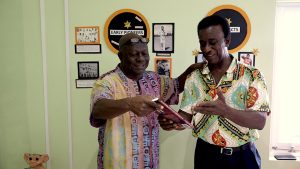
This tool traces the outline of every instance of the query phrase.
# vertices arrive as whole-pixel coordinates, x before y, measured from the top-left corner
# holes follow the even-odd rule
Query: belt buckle
[[[223,154],[228,155],[232,155],[233,153],[233,149],[231,148],[221,148],[221,149],[220,153]],[[224,151],[225,150],[227,151]],[[228,151],[229,151],[229,152],[228,153]]]

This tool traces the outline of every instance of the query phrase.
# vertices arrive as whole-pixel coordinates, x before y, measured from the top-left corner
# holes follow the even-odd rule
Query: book
[[[192,123],[191,123],[183,117],[177,112],[173,109],[167,104],[158,98],[156,98],[151,101],[153,101],[163,106],[163,107],[162,111],[159,111],[160,115],[165,118],[171,120],[176,123],[178,123],[184,126],[185,127],[189,127],[193,129],[194,127]]]

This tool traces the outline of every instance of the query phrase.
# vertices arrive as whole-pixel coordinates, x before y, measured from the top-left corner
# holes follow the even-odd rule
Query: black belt
[[[208,143],[199,138],[198,139],[197,144],[202,144],[207,150],[212,151],[216,153],[227,155],[231,155],[235,153],[243,150],[250,149],[253,143],[254,142],[249,142],[245,144],[238,147],[222,147]]]

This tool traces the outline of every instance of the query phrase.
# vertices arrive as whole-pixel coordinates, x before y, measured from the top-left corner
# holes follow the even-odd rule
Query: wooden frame
[[[80,27],[75,27],[75,44],[100,44],[100,30],[99,26],[84,26]]]
[[[160,75],[165,75],[171,77],[172,77],[172,58],[155,58],[154,63],[154,68],[155,72],[156,72]]]
[[[154,23],[152,24],[153,28],[152,45],[154,54],[155,53],[174,53],[174,23]]]

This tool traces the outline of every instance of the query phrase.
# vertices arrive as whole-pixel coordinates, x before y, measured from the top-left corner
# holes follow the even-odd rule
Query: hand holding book
[[[157,98],[151,100],[163,106],[163,108],[160,112],[159,110],[160,115],[160,119],[164,118],[171,121],[170,122],[172,125],[172,122],[175,123],[182,125],[184,127],[188,127],[193,128],[193,125],[183,117],[177,112],[164,102],[161,100]]]

